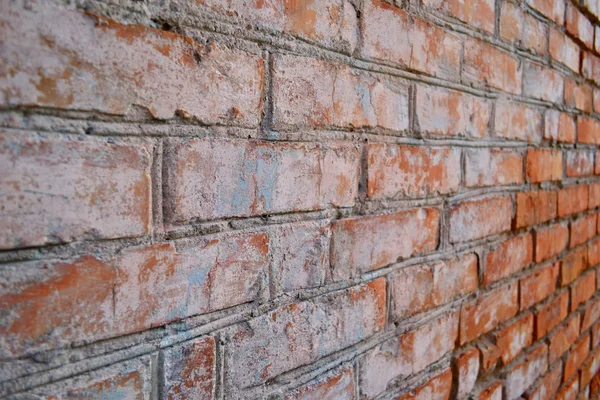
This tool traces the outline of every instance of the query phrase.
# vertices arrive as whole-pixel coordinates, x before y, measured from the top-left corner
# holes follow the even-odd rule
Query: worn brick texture
[[[0,399],[195,400],[450,400],[591,400],[600,396],[600,0],[0,0]]]

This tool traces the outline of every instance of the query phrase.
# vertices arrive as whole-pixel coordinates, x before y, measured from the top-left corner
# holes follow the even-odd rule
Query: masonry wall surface
[[[600,1],[592,0],[268,0],[2,0],[0,12],[0,398],[29,399],[594,399],[600,391]]]

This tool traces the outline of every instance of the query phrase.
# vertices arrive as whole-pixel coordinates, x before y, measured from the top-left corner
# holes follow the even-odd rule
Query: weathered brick
[[[600,121],[590,117],[582,116],[578,116],[577,120],[578,142],[582,143],[593,144],[600,144]]]
[[[535,191],[531,192],[519,192],[516,196],[516,211],[515,224],[516,228],[540,224],[556,218],[557,212],[557,200],[558,196],[556,191]]]
[[[505,383],[506,397],[509,399],[515,399],[525,392],[535,381],[539,377],[543,375],[548,370],[548,347],[544,344],[531,351],[522,362],[519,363],[510,369],[506,377]]]
[[[564,286],[572,282],[586,269],[588,265],[587,258],[587,252],[585,248],[583,248],[573,252],[569,254],[562,260],[561,265],[561,285]]]
[[[542,115],[537,109],[522,104],[503,102],[496,103],[495,118],[495,134],[502,138],[519,140],[531,142],[540,142],[542,134]]]
[[[582,111],[588,112],[588,113],[592,111],[592,87],[584,83],[579,83],[572,79],[570,78],[565,80],[565,103],[570,107],[576,108]]]
[[[460,56],[462,44],[459,37],[446,31],[439,27],[417,17],[410,18],[405,11],[380,0],[369,0],[364,2],[364,11],[362,17],[362,42],[361,55],[366,58],[388,62],[437,76],[450,79],[457,79],[459,75]]]
[[[447,367],[444,371],[430,379],[424,384],[396,398],[396,400],[438,400],[449,399],[452,391],[452,370]]]
[[[144,107],[156,118],[167,119],[180,112],[205,123],[233,123],[245,126],[257,126],[260,118],[262,88],[264,81],[264,63],[260,56],[211,42],[207,46],[179,34],[133,24],[126,25],[94,14],[58,8],[47,2],[39,2],[24,8],[17,1],[7,5],[2,17],[0,34],[3,38],[3,54],[10,54],[0,68],[0,89],[4,94],[2,104],[6,106],[35,106],[79,110],[99,111],[104,113],[126,115],[133,105]],[[22,46],[23,41],[28,43],[26,52]]]
[[[292,3],[266,2],[254,1],[250,2],[213,0],[202,0],[202,6],[210,8],[211,11],[220,13],[230,20],[233,15],[239,16],[246,23],[250,23],[271,32],[283,33],[292,35],[321,45],[348,53],[352,53],[356,47],[358,40],[358,20],[354,6],[345,0],[307,1]]]
[[[460,330],[460,343],[464,344],[493,329],[499,324],[515,315],[518,310],[518,285],[514,283],[508,285],[502,286],[485,293],[480,293],[476,299],[464,303],[461,309]]]
[[[150,181],[151,147],[145,142],[133,143],[110,143],[104,140],[86,139],[64,136],[0,130],[0,168],[2,175],[0,182],[0,209],[3,216],[0,225],[0,249],[16,248],[68,242],[79,239],[89,238],[104,239],[145,235],[149,232],[151,199],[150,192]]]
[[[580,57],[580,48],[574,41],[562,32],[550,27],[549,52],[551,57],[555,60],[563,64],[573,71],[577,73],[579,72]]]
[[[593,111],[597,113],[599,113],[600,111],[600,89],[594,88],[593,89]]]
[[[557,224],[548,227],[540,228],[535,230],[535,261],[540,262],[555,256],[561,252],[567,247],[569,235],[569,231],[566,224]]]
[[[535,388],[530,391],[527,397],[528,400],[551,400],[555,399],[555,395],[560,385],[561,381],[562,370],[559,366],[547,373],[535,387]]]
[[[561,0],[527,0],[527,4],[534,9],[546,17],[554,21],[559,25],[564,25],[565,2]]]
[[[590,52],[582,51],[581,73],[585,78],[590,80],[597,84],[600,84],[600,57],[595,55]]]
[[[499,244],[491,251],[487,255],[484,274],[483,274],[482,285],[487,285],[509,276],[527,267],[533,261],[533,241],[531,233],[526,235],[509,239]]]
[[[595,348],[590,354],[586,361],[582,364],[581,369],[580,380],[582,385],[584,386],[589,384],[595,376],[597,376],[600,369],[600,349]]]
[[[600,239],[597,239],[589,243],[588,248],[588,264],[590,267],[594,267],[598,265],[600,262]]]
[[[547,31],[545,25],[530,15],[525,13],[523,9],[508,1],[504,1],[501,6],[499,28],[500,35],[505,39],[527,50],[532,51],[538,54],[546,54],[546,43]]]
[[[389,383],[396,378],[406,377],[420,371],[441,358],[447,353],[453,350],[458,333],[458,312],[445,314],[413,330],[398,337],[391,339],[368,351],[362,363],[361,382],[361,391],[363,395],[371,398],[384,391]]]
[[[572,312],[581,304],[585,302],[594,295],[596,288],[596,275],[594,271],[590,271],[590,272],[582,276],[576,280],[570,289],[571,295],[571,299],[570,306]]]
[[[523,78],[523,71],[520,61],[510,54],[503,51],[486,42],[472,38],[466,38],[464,45],[463,78],[467,83],[481,85],[484,83],[492,87],[514,94],[521,94],[521,89]]]
[[[502,400],[502,382],[495,382],[488,386],[483,390],[482,390],[477,398],[479,400]]]
[[[332,400],[355,400],[354,377],[354,371],[352,367],[344,369],[329,376],[321,377],[310,382],[305,385],[298,388],[287,393],[284,398],[286,400],[309,400],[313,399]]]
[[[569,114],[554,110],[549,110],[545,113],[544,134],[544,139],[554,140],[560,142],[575,143],[575,119]]]
[[[558,216],[560,217],[565,216],[587,210],[588,209],[589,193],[587,185],[580,185],[578,186],[574,186],[563,189],[558,192]]]
[[[277,294],[291,291],[318,287],[324,284],[329,265],[329,253],[330,231],[329,226],[324,223],[312,222],[299,223],[283,225],[275,229],[269,236],[269,245],[272,261],[272,279]]]
[[[589,198],[588,205],[589,209],[593,209],[599,207],[600,205],[600,183],[593,183],[589,185]]]
[[[534,321],[533,314],[527,313],[506,327],[498,331],[495,335],[497,345],[501,352],[501,357],[504,364],[506,365],[520,354],[523,349],[531,345],[533,336]]]
[[[587,305],[584,313],[581,328],[582,332],[586,330],[600,318],[600,298],[596,298]]]
[[[421,131],[441,136],[454,136],[458,135],[481,138],[487,134],[491,112],[491,101],[464,93],[443,88],[421,85],[417,85],[416,90],[416,103],[415,110],[418,127]]]
[[[458,0],[450,0],[446,1],[434,0],[423,0],[423,4],[448,14],[466,23],[471,26],[493,33],[495,24],[494,2],[491,0],[476,0],[469,2],[465,2]]]
[[[401,131],[408,128],[408,84],[400,79],[379,75],[369,74],[345,65],[307,57],[283,54],[273,56],[273,123],[276,128],[283,128],[299,126],[322,127],[332,126],[350,128],[370,128],[379,127],[392,130]]]
[[[432,194],[445,194],[457,191],[460,184],[460,173],[461,155],[459,149],[428,147],[422,147],[377,143],[379,144],[368,144],[367,195],[372,198],[423,197]]]
[[[556,330],[549,338],[549,363],[552,364],[564,354],[579,337],[580,318],[579,314],[575,314],[566,324]]]
[[[464,256],[458,256],[446,261],[441,261],[426,265],[408,266],[390,275],[391,293],[391,311],[392,319],[399,320],[419,312],[439,306],[474,291],[477,287],[478,278],[477,261],[477,256],[471,253]]]
[[[569,247],[572,248],[580,245],[586,242],[590,239],[596,235],[597,218],[596,214],[592,214],[580,218],[570,223],[570,243]]]
[[[551,69],[534,63],[526,63],[523,74],[523,95],[556,103],[562,103],[564,90],[564,78],[562,74]]]
[[[522,184],[524,180],[523,176],[524,164],[524,158],[522,154],[513,150],[491,149],[470,149],[465,152],[465,175],[466,185],[471,187],[478,186],[492,186],[516,184]]]
[[[577,395],[579,392],[579,379],[574,379],[569,382],[561,389],[559,391],[556,396],[556,400],[575,400]]]
[[[315,361],[321,357],[357,343],[382,330],[386,319],[386,285],[384,277],[370,282],[341,291],[320,296],[311,300],[280,307],[274,311],[233,327],[227,334],[227,343],[224,350],[225,364],[228,372],[225,376],[225,386],[229,391],[233,391],[262,383],[284,372]],[[251,375],[247,371],[254,371]]]
[[[440,213],[438,208],[426,208],[403,211],[392,214],[351,218],[335,221],[332,226],[332,241],[331,260],[334,279],[340,279],[377,269],[403,258],[407,258],[416,254],[430,252],[437,248],[439,237],[439,225]]]
[[[548,297],[555,291],[559,269],[559,263],[557,262],[551,266],[540,269],[531,274],[523,278],[519,281],[520,291],[520,302],[521,310],[526,309]]]
[[[566,177],[579,177],[593,175],[594,171],[594,156],[593,152],[588,151],[584,150],[567,150],[566,153]]]
[[[567,381],[577,370],[585,360],[589,353],[590,339],[590,335],[588,334],[578,342],[574,345],[565,362],[564,371],[564,380]]]
[[[458,205],[451,208],[449,221],[450,225],[450,242],[455,243],[478,239],[500,233],[510,229],[513,211],[512,200],[508,197],[493,197],[462,202]]]
[[[558,150],[546,149],[529,149],[526,158],[526,174],[531,183],[537,183],[545,181],[554,181],[561,180],[563,175],[563,161],[562,152]]]
[[[180,400],[192,398],[202,400],[202,399],[213,400],[215,393],[215,380],[216,376],[215,363],[216,359],[215,348],[215,341],[213,337],[204,337],[169,348],[164,352],[163,363],[162,367],[164,371],[164,392],[168,400]]]
[[[359,155],[356,148],[349,144],[333,144],[279,143],[245,140],[204,138],[184,140],[175,139],[169,141],[163,163],[168,166],[165,188],[169,220],[176,222],[197,219],[201,220],[224,217],[239,217],[281,212],[315,210],[330,206],[352,206],[357,195]]]
[[[541,308],[535,313],[535,337],[537,341],[544,336],[568,316],[568,308],[569,294],[567,290],[553,299]]]
[[[467,398],[473,389],[477,380],[480,368],[479,351],[476,347],[466,351],[458,356],[455,362],[458,377],[457,398],[462,399]]]
[[[572,3],[567,3],[566,18],[566,31],[585,44],[588,48],[593,49],[594,47],[594,28],[592,24],[585,15],[578,10]]]

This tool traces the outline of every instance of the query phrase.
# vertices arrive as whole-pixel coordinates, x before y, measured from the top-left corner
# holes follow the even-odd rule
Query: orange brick
[[[505,138],[537,143],[541,140],[542,132],[542,114],[538,109],[521,104],[501,101],[496,104],[494,124],[495,126],[495,134],[500,137]]]
[[[600,317],[600,298],[596,298],[588,304],[585,309],[582,322],[581,330],[584,331],[597,321]]]
[[[540,224],[556,218],[557,212],[557,202],[558,194],[554,191],[533,191],[535,192],[517,193],[516,198],[516,208],[515,227],[520,228],[528,226]]]
[[[577,73],[579,72],[580,56],[580,48],[573,40],[563,33],[553,28],[550,28],[549,51],[552,58],[568,67],[568,68]]]
[[[590,117],[582,116],[578,116],[577,120],[578,142],[582,143],[593,144],[600,144],[600,121]]]
[[[201,398],[210,399],[215,395],[216,363],[215,341],[213,337],[206,337],[191,341],[167,350],[164,355],[163,367],[164,371],[163,381],[165,394],[170,399],[195,398]]]
[[[567,247],[569,231],[566,224],[557,224],[549,227],[541,228],[535,230],[535,261],[540,262],[555,256],[563,251]]]
[[[589,185],[589,203],[588,205],[591,210],[600,206],[600,183],[593,183]]]
[[[573,346],[573,348],[570,353],[565,362],[564,371],[564,380],[567,381],[577,370],[585,360],[589,353],[590,341],[590,335],[588,334]]]
[[[589,199],[588,186],[584,185],[574,186],[563,189],[558,192],[558,216],[561,217],[580,212],[588,209],[588,203]]]
[[[446,13],[466,23],[471,26],[493,33],[495,24],[495,15],[494,11],[495,7],[493,0],[476,0],[469,2],[465,2],[458,0],[450,0],[441,2],[438,0],[423,0],[423,4],[430,7],[435,7],[436,9]]]
[[[429,381],[413,390],[396,398],[396,400],[416,400],[441,399],[446,399],[450,398],[452,387],[452,370],[448,368],[441,373],[433,377]]]
[[[562,0],[527,0],[527,4],[547,18],[551,19],[559,25],[563,25],[564,22],[565,4]]]
[[[520,299],[521,311],[541,301],[551,295],[556,288],[557,279],[559,270],[559,263],[557,262],[551,266],[540,269],[536,271],[532,274],[524,278],[519,281],[520,289]]]
[[[485,270],[483,276],[482,285],[486,285],[502,279],[515,273],[529,265],[532,261],[533,257],[533,243],[532,234],[509,239],[501,243],[492,251],[487,254]]]
[[[570,243],[569,247],[572,248],[580,245],[586,242],[590,239],[596,235],[597,221],[597,215],[595,214],[584,216],[570,223]]]
[[[566,384],[564,387],[560,389],[556,396],[556,400],[576,400],[577,395],[579,392],[579,379],[575,378]]]
[[[449,221],[450,225],[450,242],[455,243],[478,239],[500,233],[504,231],[510,230],[513,211],[512,200],[508,197],[492,197],[475,200],[465,201],[451,208]]]
[[[582,111],[588,112],[588,113],[592,111],[592,87],[584,83],[578,83],[574,80],[570,78],[565,80],[565,103],[570,107],[576,108]],[[577,64],[579,60],[577,57]]]
[[[528,353],[524,360],[511,368],[506,375],[505,383],[505,387],[507,398],[514,399],[518,397],[522,394],[534,383],[536,379],[544,374],[548,368],[548,350],[546,345],[542,345]]]
[[[594,29],[592,24],[585,15],[578,10],[573,4],[567,2],[566,23],[566,28],[567,32],[585,44],[588,48],[593,49],[594,47]]]
[[[574,118],[572,115],[562,112],[554,110],[548,110],[545,114],[545,120],[544,139],[554,140],[560,142],[575,143],[575,131],[576,127]]]
[[[355,375],[352,367],[341,370],[332,375],[324,377],[320,377],[304,385],[289,392],[285,395],[284,400],[303,400],[312,398],[323,399],[355,400],[355,392],[354,385]]]
[[[586,360],[581,367],[580,382],[582,386],[588,385],[598,373],[600,369],[600,349],[594,348]]]
[[[562,154],[559,150],[543,149],[529,149],[527,153],[526,162],[526,173],[529,180],[533,183],[537,183],[545,181],[552,181],[561,180],[563,175],[563,161]]]
[[[524,180],[523,175],[523,155],[515,151],[496,149],[470,149],[465,152],[465,177],[466,185],[470,187],[485,186],[492,186],[518,184],[522,184]]]
[[[600,239],[597,239],[589,243],[588,248],[588,263],[589,267],[593,267],[597,266],[600,262]]]
[[[502,400],[502,382],[495,382],[487,387],[483,390],[482,390],[477,398],[479,400]]]
[[[568,308],[569,294],[567,290],[553,299],[541,308],[535,314],[535,335],[537,341],[544,336],[568,316]]]
[[[497,345],[502,354],[501,358],[505,365],[509,363],[519,355],[523,349],[531,345],[532,344],[534,324],[534,318],[532,314],[527,313],[505,328],[498,331],[495,335]]]
[[[486,373],[496,366],[499,359],[501,359],[502,353],[501,349],[484,336],[482,339],[477,341],[477,347],[481,354],[481,368],[484,374]]]
[[[472,348],[459,355],[455,361],[458,378],[458,392],[457,394],[459,398],[464,398],[470,394],[477,380],[480,366],[480,359],[479,350],[476,348]]]
[[[579,314],[575,314],[566,324],[557,329],[549,338],[549,363],[552,364],[564,354],[579,337],[580,318]]]
[[[546,41],[547,33],[545,25],[530,15],[524,12],[524,10],[511,2],[506,1],[502,2],[500,16],[500,35],[504,38],[527,50],[532,51],[538,54],[546,54]]]
[[[574,282],[570,289],[571,295],[571,311],[573,311],[581,304],[585,302],[594,295],[596,287],[596,275],[594,271],[590,271],[590,272],[582,276]]]
[[[572,252],[569,254],[562,260],[561,265],[561,285],[564,286],[572,282],[588,267],[587,254],[587,249],[583,248]]]
[[[561,383],[562,371],[560,365],[547,373],[541,380],[530,392],[527,396],[528,400],[555,400],[555,395]]]

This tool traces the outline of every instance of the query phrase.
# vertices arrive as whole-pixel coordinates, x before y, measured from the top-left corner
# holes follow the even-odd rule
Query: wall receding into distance
[[[1,0],[0,5],[0,397],[14,400],[49,399],[241,399],[328,400],[368,399],[596,399],[600,387],[600,0]]]

